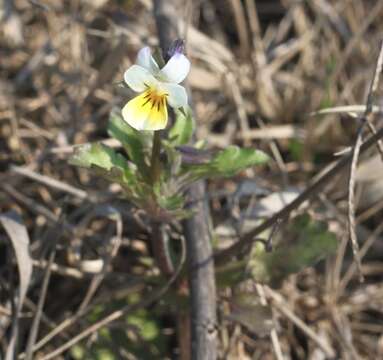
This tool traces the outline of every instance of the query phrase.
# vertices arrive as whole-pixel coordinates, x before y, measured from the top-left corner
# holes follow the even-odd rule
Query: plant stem
[[[161,143],[161,138],[160,131],[155,131],[153,137],[153,141],[151,159],[151,169],[150,169],[152,185],[154,186],[157,181],[159,180],[161,169],[160,159]]]

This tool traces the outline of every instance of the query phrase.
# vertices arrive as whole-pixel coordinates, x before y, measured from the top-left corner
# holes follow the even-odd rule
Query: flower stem
[[[163,224],[155,219],[152,220],[152,250],[158,266],[162,273],[163,274],[169,276],[173,274],[174,268],[170,255],[168,245],[168,235],[167,235]],[[160,160],[161,144],[161,135],[159,131],[155,131],[153,137],[150,172],[152,187],[153,204],[156,209],[157,207],[155,190],[154,186],[159,181],[161,173],[161,164]]]
[[[151,162],[151,170],[150,168],[151,176],[151,181],[153,186],[159,179],[161,171],[160,157],[161,145],[161,136],[159,130],[154,132],[152,149]]]

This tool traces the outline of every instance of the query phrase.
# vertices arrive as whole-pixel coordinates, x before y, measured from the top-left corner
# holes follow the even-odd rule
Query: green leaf
[[[128,315],[127,320],[128,324],[137,326],[140,330],[140,333],[143,339],[151,341],[158,337],[160,333],[159,329],[156,323],[144,309],[140,309],[135,313]]]
[[[218,173],[223,173],[227,176],[231,176],[240,171],[254,165],[260,165],[266,163],[270,158],[263,152],[259,150],[247,148],[243,149],[236,146],[231,146],[226,149],[220,152],[212,161],[213,165]]]
[[[110,115],[108,127],[108,134],[116,139],[121,142],[127,153],[131,161],[136,164],[138,168],[141,173],[147,175],[148,173],[148,167],[145,161],[145,150],[146,144],[148,140],[146,132],[140,132],[136,130],[131,127],[123,120],[118,111],[112,111]]]
[[[171,211],[179,210],[183,209],[184,203],[184,197],[181,195],[172,195],[168,196],[158,196],[157,198],[158,204],[159,204],[161,208]]]
[[[91,144],[87,144],[76,147],[73,156],[69,159],[70,164],[82,167],[90,168],[94,165],[103,169],[110,171],[115,166],[119,167],[124,168],[124,163],[125,161],[121,155],[117,154],[114,150],[103,144],[99,143],[93,143]]]
[[[271,252],[266,252],[263,244],[259,243],[255,244],[249,265],[251,269],[252,275],[256,281],[269,283],[275,286],[279,286],[284,278],[290,274],[299,272],[304,268],[313,265],[322,259],[332,254],[336,251],[338,243],[335,235],[327,230],[326,224],[324,223],[311,220],[309,215],[302,215],[294,219],[288,229],[283,233],[283,242]]]
[[[122,155],[115,152],[112,148],[100,143],[82,145],[76,148],[74,153],[68,162],[73,165],[88,168],[96,168],[104,171],[103,174],[107,175],[111,178],[115,178],[122,177],[123,182],[135,181],[135,173],[134,169],[130,168],[128,162]]]
[[[177,110],[176,113],[176,120],[173,126],[169,131],[169,135],[170,143],[175,146],[184,145],[190,141],[194,131],[195,125],[190,109],[188,109],[184,112]]]
[[[217,153],[210,162],[205,164],[191,165],[185,167],[185,172],[190,172],[193,180],[194,180],[206,177],[229,177],[234,175],[240,171],[252,166],[266,163],[269,159],[268,155],[259,150],[248,148],[240,148],[236,146],[231,146]]]

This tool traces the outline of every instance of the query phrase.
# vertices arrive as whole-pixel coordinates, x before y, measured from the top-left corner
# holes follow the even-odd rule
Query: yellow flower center
[[[151,108],[152,109],[156,108],[159,113],[165,106],[166,108],[166,100],[168,96],[168,94],[164,92],[162,92],[155,88],[150,87],[144,92],[143,97],[144,100],[141,106],[144,107],[149,104],[150,104]]]

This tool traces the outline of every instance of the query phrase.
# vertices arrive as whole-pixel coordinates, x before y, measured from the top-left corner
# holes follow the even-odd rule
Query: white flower
[[[131,89],[140,94],[128,102],[122,109],[122,114],[125,121],[131,126],[137,130],[160,130],[166,127],[168,119],[167,104],[174,108],[178,108],[187,106],[187,94],[185,88],[178,84],[184,80],[190,69],[190,61],[180,52],[175,52],[163,68],[160,68],[155,60],[152,56],[149,47],[145,47],[138,52],[136,64],[131,66],[124,74],[124,80]]]

